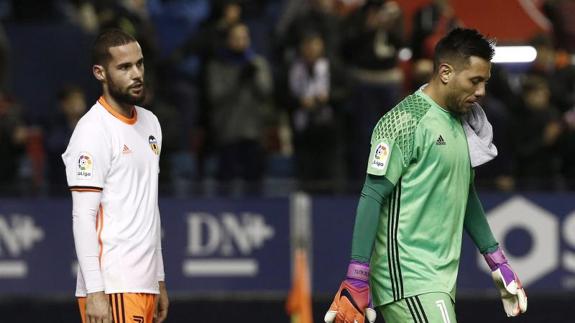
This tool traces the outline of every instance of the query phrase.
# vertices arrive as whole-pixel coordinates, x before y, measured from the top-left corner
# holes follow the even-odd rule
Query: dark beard
[[[114,100],[120,104],[135,105],[141,105],[144,101],[146,96],[145,87],[143,87],[142,94],[139,96],[134,96],[129,94],[129,88],[124,92],[112,82],[109,82],[108,90],[110,95]]]

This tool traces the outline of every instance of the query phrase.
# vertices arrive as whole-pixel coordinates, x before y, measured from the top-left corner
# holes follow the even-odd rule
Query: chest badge
[[[149,144],[153,152],[157,155],[161,154],[160,153],[160,149],[157,142],[156,138],[154,136],[150,135],[149,138]]]

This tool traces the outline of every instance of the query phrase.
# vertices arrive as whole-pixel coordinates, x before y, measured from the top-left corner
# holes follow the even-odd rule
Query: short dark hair
[[[452,64],[468,62],[469,57],[476,56],[489,61],[493,58],[494,52],[495,40],[491,39],[488,39],[475,29],[455,28],[439,41],[435,47],[434,56],[434,72],[437,72],[441,63],[448,62]]]
[[[92,50],[92,65],[104,65],[111,59],[111,55],[109,51],[109,47],[115,47],[125,45],[133,42],[137,42],[135,38],[123,31],[119,29],[108,29],[101,32],[97,37],[93,45]]]
[[[76,85],[70,84],[65,84],[63,87],[58,90],[57,94],[57,98],[60,102],[65,100],[68,99],[71,95],[75,93],[79,93],[84,94],[84,90],[80,87]]]

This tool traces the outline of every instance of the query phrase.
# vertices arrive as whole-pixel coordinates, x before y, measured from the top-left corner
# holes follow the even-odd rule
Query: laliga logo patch
[[[389,146],[385,143],[379,143],[376,148],[373,159],[372,163],[372,167],[382,170],[385,169],[389,156]]]
[[[159,147],[157,143],[157,141],[154,136],[150,135],[149,138],[149,143],[151,148],[156,155],[159,155],[160,151]]]
[[[92,178],[93,171],[93,160],[92,156],[88,153],[84,152],[81,152],[78,161],[77,178],[80,179],[88,179]]]

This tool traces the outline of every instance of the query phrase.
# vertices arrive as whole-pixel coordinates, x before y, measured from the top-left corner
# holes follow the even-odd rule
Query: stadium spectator
[[[10,97],[4,93],[0,92],[0,157],[0,170],[0,194],[8,194],[16,192],[15,188],[19,178],[20,164],[25,152],[25,145],[27,137],[27,130],[24,121],[21,107]]]
[[[575,53],[575,22],[572,18],[572,16],[575,11],[575,1],[571,0],[544,0],[542,8],[543,11],[551,23],[553,27],[552,29],[555,47],[559,49],[565,50],[570,53]]]
[[[343,57],[351,75],[353,82],[349,96],[348,118],[351,124],[347,133],[350,177],[354,181],[360,181],[363,176],[368,149],[367,147],[373,127],[379,118],[399,101],[403,83],[403,73],[398,65],[398,51],[404,43],[402,25],[402,13],[396,1],[368,0],[365,5],[346,20],[344,31],[343,47]]]
[[[190,138],[190,142],[184,145],[185,149],[191,151],[196,162],[194,169],[186,171],[176,163],[176,172],[195,173],[190,176],[202,181],[208,175],[206,169],[207,160],[213,146],[213,139],[210,133],[210,101],[207,96],[207,78],[206,71],[208,64],[214,57],[219,49],[225,46],[228,29],[241,21],[243,9],[239,1],[230,0],[212,2],[209,16],[201,22],[197,30],[188,37],[168,58],[168,67],[164,72],[170,69],[179,70],[182,63],[192,61],[197,62],[185,71],[178,71],[172,75],[165,75],[165,88],[160,91],[166,93],[172,93],[171,97],[167,97],[184,116],[190,116],[186,118],[189,125],[183,137]]]
[[[63,193],[68,191],[66,181],[64,168],[60,156],[67,146],[71,136],[77,123],[87,110],[87,105],[84,90],[76,86],[69,85],[62,88],[57,95],[57,105],[55,111],[51,113],[45,129],[45,136],[46,164],[47,178],[51,193]]]
[[[305,37],[311,33],[319,34],[323,39],[325,50],[325,55],[333,62],[338,62],[339,58],[341,39],[341,23],[335,11],[334,0],[310,0],[307,9],[304,2],[297,6],[298,11],[291,17],[287,17],[277,27],[279,49],[281,53],[281,60],[290,64],[298,55],[299,47]]]
[[[197,31],[189,38],[177,49],[171,55],[171,60],[176,63],[192,55],[199,57],[201,65],[209,60],[220,47],[224,46],[226,39],[227,31],[229,27],[240,22],[242,17],[242,8],[239,1],[220,1],[212,4],[210,15],[206,20],[202,22]]]
[[[217,177],[224,187],[230,185],[232,180],[240,180],[240,186],[234,186],[233,189],[241,189],[241,184],[248,184],[247,191],[256,192],[260,189],[261,180],[264,173],[265,159],[265,153],[262,143],[267,112],[269,106],[273,85],[271,73],[266,59],[254,52],[250,45],[249,29],[243,22],[229,27],[226,42],[226,46],[220,49],[214,58],[208,63],[206,75],[206,83],[207,97],[209,101],[209,119],[211,123],[211,133],[214,139],[217,162]]]
[[[560,157],[558,144],[563,128],[559,111],[551,103],[549,86],[545,79],[537,76],[530,76],[525,81],[522,87],[522,93],[523,101],[522,106],[515,117],[514,134],[515,134],[514,143],[516,158],[515,171],[518,182],[518,188],[529,190],[555,189],[559,187],[557,182],[560,168]]]
[[[323,38],[318,34],[310,34],[303,38],[300,47],[298,59],[291,65],[289,81],[291,93],[293,97],[292,126],[296,168],[296,172],[301,189],[314,192],[327,191],[332,188],[342,161],[340,139],[337,129],[336,113],[331,101],[331,66],[330,61],[324,54],[324,45]]]
[[[94,1],[90,0],[68,0],[61,3],[62,10],[65,15],[69,21],[75,25],[80,27],[85,32],[91,34],[98,32],[99,26],[98,18],[95,6]]]
[[[429,59],[433,57],[433,51],[436,44],[447,32],[461,24],[455,15],[454,10],[449,0],[433,0],[428,4],[424,5],[415,12],[412,22],[412,33],[410,45],[412,50],[412,58],[416,61],[423,58]]]
[[[567,60],[561,59],[562,54],[554,48],[550,37],[543,34],[533,38],[530,43],[537,51],[537,56],[527,74],[544,78],[548,85],[551,97],[550,98],[552,104],[563,113],[575,105],[575,67]]]

